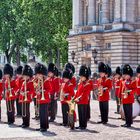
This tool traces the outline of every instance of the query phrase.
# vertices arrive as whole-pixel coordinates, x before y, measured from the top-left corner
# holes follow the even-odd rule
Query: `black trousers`
[[[79,104],[78,106],[78,110],[79,122],[79,127],[84,128],[88,127],[87,126],[87,111],[88,105],[83,104]]]
[[[63,124],[68,125],[68,114],[69,108],[68,104],[62,104],[62,114],[63,120]]]
[[[16,103],[17,115],[21,115],[20,116],[22,115],[21,107],[21,103],[19,103],[19,99],[16,99]]]
[[[120,100],[116,95],[116,99],[117,109],[117,113],[121,112],[120,111]]]
[[[101,115],[101,121],[107,123],[108,121],[108,115],[109,109],[109,105],[108,101],[104,101],[106,102],[99,102],[100,111]]]
[[[39,112],[40,114],[40,129],[45,129],[45,130],[49,128],[48,115],[48,104],[40,104]]]
[[[132,113],[133,109],[132,108],[132,104],[123,104],[123,107],[125,116],[126,124],[129,125],[133,124],[133,120]]]
[[[15,113],[14,100],[10,100],[12,101],[6,101],[7,111],[7,115],[8,123],[12,124],[13,123],[15,122]]]
[[[22,103],[22,119],[23,121],[22,125],[29,126],[30,124],[30,103]]]
[[[89,120],[91,116],[90,115],[90,99],[91,97],[89,95],[89,100],[87,108],[87,120]]]
[[[56,116],[56,111],[57,113],[56,109],[57,111],[57,100],[55,100],[53,95],[51,95],[52,97],[51,96],[51,101],[49,105],[50,118],[51,120],[55,120]]]

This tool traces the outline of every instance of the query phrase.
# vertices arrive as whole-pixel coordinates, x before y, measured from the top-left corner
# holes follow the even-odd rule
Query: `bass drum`
[[[137,118],[135,117],[139,116],[140,112],[140,105],[136,99],[135,102],[133,104],[133,118]],[[124,110],[123,109],[123,105],[121,105],[120,108],[120,114],[122,119],[125,119]]]

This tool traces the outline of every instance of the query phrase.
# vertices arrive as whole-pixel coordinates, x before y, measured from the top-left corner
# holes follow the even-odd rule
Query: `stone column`
[[[115,6],[114,4],[115,9],[114,14],[114,21],[115,23],[119,23],[121,20],[121,0],[115,0],[115,4],[114,2]]]
[[[96,23],[96,0],[89,0],[88,5],[88,25],[95,25]]]
[[[137,14],[138,12],[138,16],[137,20],[140,21],[140,0],[138,0],[138,9],[137,7],[138,11]]]
[[[80,1],[78,0],[73,0],[73,14],[72,12],[73,16],[73,28],[75,28],[75,26],[79,26],[80,24]]]
[[[103,0],[102,3],[102,23],[105,24],[110,22],[110,11],[109,0]]]
[[[122,10],[121,15],[123,23],[124,22],[126,22],[126,0],[122,0],[121,6]]]

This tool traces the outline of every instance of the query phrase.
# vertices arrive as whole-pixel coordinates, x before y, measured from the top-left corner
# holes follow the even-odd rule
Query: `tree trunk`
[[[57,53],[56,55],[57,57],[56,64],[57,68],[60,69],[60,51],[58,47],[57,50],[56,54]]]
[[[50,48],[48,52],[49,52],[48,56],[49,54],[49,58],[48,62],[51,63],[53,62],[52,54],[52,50]]]
[[[20,46],[18,44],[16,47],[16,61],[18,67],[20,64]]]
[[[11,62],[11,56],[7,53],[9,52],[5,51],[5,54],[7,62],[8,63],[10,64]]]

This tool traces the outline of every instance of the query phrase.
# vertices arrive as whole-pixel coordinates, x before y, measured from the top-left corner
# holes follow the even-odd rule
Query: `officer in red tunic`
[[[60,125],[67,126],[68,126],[68,117],[69,107],[67,101],[70,101],[74,95],[74,89],[73,85],[70,81],[73,75],[72,71],[69,69],[67,69],[63,71],[63,80],[64,82],[62,86],[61,86],[60,101],[61,99],[62,109],[63,123]]]
[[[136,82],[134,81],[132,81],[133,74],[133,70],[129,64],[128,64],[124,65],[124,66],[122,70],[122,72],[124,76],[125,80],[122,85],[121,102],[122,102],[125,116],[125,121],[127,122],[123,125],[120,126],[124,127],[131,127],[132,122],[133,124],[132,111],[132,106],[134,102],[134,92],[136,89]]]
[[[33,83],[31,79],[33,75],[33,71],[31,67],[27,65],[25,65],[23,69],[23,81],[20,92],[19,99],[20,104],[21,102],[22,112],[22,118],[23,122],[21,126],[22,128],[26,128],[29,127],[30,123],[30,104],[32,100],[35,95],[35,93]]]
[[[73,74],[73,75],[70,81],[73,85],[74,89],[76,88],[77,84],[76,79],[74,75],[75,71],[75,68],[73,64],[71,63],[66,63],[65,65],[65,69],[68,69],[72,70]]]
[[[79,127],[76,127],[76,129],[86,129],[87,125],[87,112],[89,101],[89,97],[91,90],[91,84],[89,82],[89,72],[87,67],[85,66],[81,66],[80,69],[79,74],[80,78],[80,82],[78,86],[78,87],[75,97],[76,102],[77,100],[78,108],[79,123]]]
[[[5,98],[6,102],[7,110],[8,124],[10,125],[14,123],[15,121],[15,111],[14,102],[16,99],[16,94],[17,88],[15,82],[16,81],[12,79],[13,73],[13,67],[9,64],[5,64],[4,68],[3,72],[4,70],[4,74],[5,82],[4,84],[5,88],[4,86],[5,90]]]
[[[49,122],[54,122],[54,121],[56,117],[56,108],[57,100],[60,89],[59,82],[59,78],[55,76],[56,70],[56,66],[52,63],[50,63],[48,67],[48,76],[52,89],[50,93],[51,99],[50,105],[49,106],[50,118]]]
[[[40,87],[37,87],[38,89],[37,93],[36,91],[37,97],[37,101],[39,105],[40,123],[40,129],[35,129],[38,131],[44,132],[47,131],[48,127],[49,129],[48,114],[48,105],[50,102],[50,96],[51,86],[49,80],[45,78],[45,77],[47,73],[47,68],[42,64],[38,63],[37,65],[36,63],[35,70],[36,77],[38,80],[38,86]]]
[[[108,101],[109,103],[109,94],[112,87],[112,83],[111,80],[106,77],[107,74],[109,74],[108,71],[108,67],[102,62],[100,62],[98,66],[98,69],[100,77],[98,80],[98,97],[100,110],[101,116],[101,121],[97,122],[100,123],[106,124],[108,121],[109,104]]]
[[[0,122],[1,120],[1,101],[3,97],[3,89],[2,76],[2,70],[0,68]]]
[[[121,100],[119,95],[120,93],[122,80],[121,79],[122,74],[121,69],[122,68],[118,67],[116,69],[114,79],[115,77],[114,82],[115,94],[116,98],[117,108],[117,112],[114,113],[119,114],[120,110],[120,102]]]
[[[136,85],[137,87],[136,92],[137,100],[140,104],[140,64],[136,69],[137,76],[136,81]]]
[[[17,92],[16,90],[17,97],[16,102],[17,116],[18,117],[22,116],[21,108],[21,104],[19,102],[19,96],[21,87],[23,82],[22,75],[22,71],[23,67],[22,66],[18,66],[15,72],[16,74],[15,82],[17,87]]]

